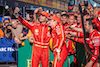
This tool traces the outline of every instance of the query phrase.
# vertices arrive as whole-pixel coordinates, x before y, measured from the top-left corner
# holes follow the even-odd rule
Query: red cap
[[[98,17],[100,17],[100,11],[98,11]]]
[[[53,16],[49,18],[52,19],[58,22],[59,23],[60,23],[60,19],[56,16]]]
[[[49,13],[45,12],[47,11],[43,11],[39,13],[39,17],[40,15],[41,14],[47,17],[50,17]]]

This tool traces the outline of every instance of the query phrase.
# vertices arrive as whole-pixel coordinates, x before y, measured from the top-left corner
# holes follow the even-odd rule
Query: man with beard
[[[91,60],[87,63],[85,67],[92,67],[93,64],[93,67],[95,67],[98,61],[98,56],[93,56],[95,55],[99,55],[99,51],[100,41],[100,36],[98,32],[95,28],[95,25],[91,23],[93,22],[90,20],[89,20],[84,24],[85,30],[85,31],[89,33],[89,39],[90,37],[89,44],[89,48],[91,49],[91,53],[92,51],[94,55],[93,54]],[[99,67],[99,66],[98,65],[98,67]]]
[[[95,67],[97,64],[97,67],[99,67],[98,58],[99,52],[100,40],[100,36],[98,31],[97,31],[95,26],[89,18],[86,22],[87,23],[84,23],[85,30],[88,34],[89,32],[89,40],[86,40],[86,41],[89,45],[89,47],[91,51],[91,53],[92,51],[94,55],[92,55],[92,57],[88,63],[87,63],[85,67]],[[72,39],[80,43],[84,43],[84,39],[82,38],[70,37],[70,39]],[[71,32],[70,34],[72,35]],[[69,37],[68,36],[68,38],[69,38]],[[98,56],[95,56],[96,55]]]

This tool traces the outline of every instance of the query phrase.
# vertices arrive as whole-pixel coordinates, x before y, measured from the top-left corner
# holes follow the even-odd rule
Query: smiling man
[[[18,10],[17,8],[15,14],[16,12],[16,16],[21,23],[30,29],[33,35],[34,40],[33,41],[34,44],[33,47],[32,60],[31,67],[38,67],[40,61],[41,61],[42,67],[48,67],[49,63],[49,41],[51,37],[49,28],[46,22],[47,17],[49,17],[49,13],[48,13],[45,11],[40,12],[39,21],[39,23],[34,22],[36,23],[31,23],[27,21],[23,18],[20,16],[18,16]],[[38,7],[35,12],[37,13],[38,11]]]
[[[63,67],[63,65],[68,55],[68,50],[67,50],[65,41],[66,41],[64,30],[63,26],[60,24],[58,23],[60,23],[60,19],[58,17],[54,16],[50,17],[51,20],[48,22],[49,25],[52,29],[51,36],[52,34],[53,44],[53,50],[54,48],[53,53],[54,57],[53,66],[54,67]]]

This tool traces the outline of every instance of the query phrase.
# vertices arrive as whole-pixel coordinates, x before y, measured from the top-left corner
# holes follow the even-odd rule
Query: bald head
[[[12,20],[11,23],[13,28],[17,28],[17,24],[16,20]]]

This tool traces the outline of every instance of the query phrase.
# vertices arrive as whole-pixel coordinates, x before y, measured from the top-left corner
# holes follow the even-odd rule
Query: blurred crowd
[[[51,10],[49,14],[51,16],[49,17],[55,16],[59,18],[60,20],[59,24],[62,25],[63,25],[66,38],[67,45],[68,51],[68,53],[72,54],[76,54],[77,51],[78,53],[78,48],[80,47],[74,48],[78,45],[76,44],[82,45],[82,44],[84,45],[85,44],[84,39],[84,34],[87,36],[85,38],[87,43],[90,44],[90,42],[94,39],[94,42],[99,40],[99,39],[93,38],[92,38],[91,34],[89,33],[91,33],[95,30],[100,31],[100,7],[96,6],[96,4],[93,5],[93,6],[82,1],[81,2],[80,4],[75,5],[73,11],[75,12],[69,13],[68,13],[65,11],[60,12],[62,13],[58,12],[54,13],[56,14],[52,13],[55,11]],[[11,16],[7,15],[6,16],[5,15],[0,23],[0,37],[1,39],[5,37],[9,39],[14,39],[17,44],[21,44],[23,46],[26,44],[23,41],[27,39],[32,43],[34,42],[34,37],[33,39],[31,31],[16,18],[17,19],[12,19]],[[36,8],[33,14],[34,14],[32,19],[34,19],[30,21],[30,16],[28,15],[26,15],[26,18],[24,18],[26,21],[32,23],[30,24],[38,23],[36,24],[40,23],[45,20],[43,17],[40,19],[38,18],[41,12],[42,12],[42,8],[40,7],[38,8]],[[92,56],[90,61],[86,59],[86,67],[93,67],[90,65],[93,65],[99,67],[99,64],[100,62],[99,62],[95,60],[100,60],[96,58],[98,57],[96,57],[92,55],[90,56]],[[99,55],[95,53],[98,51],[97,47],[93,46],[92,44],[90,48],[94,54]],[[73,66],[77,67],[80,67],[81,63],[79,66],[77,64],[78,57],[75,57],[74,60],[75,65]],[[13,15],[15,16],[14,14],[16,14],[19,10],[19,9],[17,6],[13,12],[14,13]],[[83,31],[82,22],[84,23],[85,30],[86,34],[85,32],[83,35]],[[50,18],[47,18],[46,20],[49,25],[51,23]],[[89,55],[87,50],[84,51],[87,51],[87,55],[86,58],[89,58]],[[96,45],[97,46],[100,44],[98,41]],[[53,52],[53,49],[50,45],[50,47]],[[99,35],[96,35],[96,36],[97,37]],[[83,17],[83,21],[82,19]],[[98,33],[94,33],[96,34]],[[81,58],[83,58],[82,56]],[[94,62],[91,62],[92,61]]]

